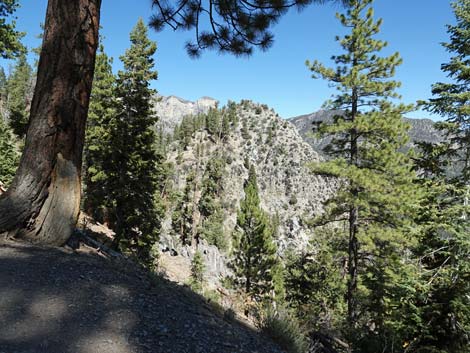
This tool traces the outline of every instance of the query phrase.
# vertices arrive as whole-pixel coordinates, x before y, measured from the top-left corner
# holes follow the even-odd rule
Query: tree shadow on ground
[[[8,242],[0,244],[0,353],[95,353],[162,352],[175,353],[184,352],[193,353],[218,352],[280,352],[279,348],[252,329],[239,322],[227,321],[212,312],[203,298],[183,287],[161,278],[152,281],[147,274],[130,263],[117,263],[93,254],[69,253],[61,249],[40,247]]]

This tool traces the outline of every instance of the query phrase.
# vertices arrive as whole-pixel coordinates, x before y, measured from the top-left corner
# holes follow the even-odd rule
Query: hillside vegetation
[[[0,352],[270,352],[309,353],[470,353],[470,118],[470,61],[469,56],[470,0],[452,2],[457,24],[448,26],[449,42],[443,45],[453,56],[442,68],[450,82],[432,85],[432,98],[418,103],[420,107],[445,118],[439,123],[404,118],[418,106],[402,103],[395,74],[402,61],[399,52],[384,51],[388,44],[378,36],[383,21],[374,17],[373,0],[350,0],[343,14],[337,15],[343,34],[337,37],[339,52],[327,66],[316,59],[305,63],[313,78],[325,80],[336,92],[319,112],[285,120],[266,105],[244,100],[223,105],[208,96],[192,102],[174,96],[160,97],[152,83],[158,76],[155,58],[157,44],[148,37],[148,29],[141,18],[130,33],[130,45],[120,58],[122,65],[117,73],[102,43],[96,56],[84,55],[91,95],[86,130],[87,92],[79,99],[45,99],[46,104],[31,102],[35,73],[22,52],[8,77],[0,69],[0,262]],[[246,24],[241,35],[219,26],[221,38],[234,46],[219,49],[248,54],[252,49],[238,40],[259,39],[267,47],[270,39],[265,27],[283,13],[287,3],[260,2],[244,5],[264,8],[258,16],[235,19]],[[81,91],[82,79],[73,71],[82,66],[66,60],[59,80],[65,91]],[[185,2],[184,27],[192,28],[200,7]],[[229,1],[216,7],[233,19],[239,8]],[[35,91],[52,88],[43,67]],[[217,37],[204,33],[198,45],[213,47]],[[43,248],[38,245],[65,245],[67,249]],[[154,18],[152,23],[158,27],[167,18]],[[45,32],[49,44],[59,40]],[[194,56],[200,48],[188,45]]]

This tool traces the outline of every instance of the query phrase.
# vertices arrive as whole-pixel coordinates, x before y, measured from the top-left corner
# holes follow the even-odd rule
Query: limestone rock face
[[[170,147],[168,161],[174,165],[173,186],[175,192],[183,193],[188,173],[195,173],[195,204],[199,200],[201,192],[199,188],[208,161],[215,156],[223,158],[225,163],[220,200],[224,214],[224,234],[228,241],[229,249],[222,251],[207,244],[203,244],[202,253],[205,259],[209,276],[215,282],[230,272],[226,265],[240,201],[244,198],[243,185],[248,176],[246,161],[255,166],[262,208],[270,215],[273,223],[279,223],[276,239],[281,254],[289,247],[301,248],[307,245],[313,234],[306,222],[323,211],[323,202],[334,192],[335,186],[334,180],[312,174],[308,165],[323,160],[309,144],[305,142],[294,125],[278,116],[271,108],[244,100],[236,109],[238,123],[224,138],[212,135],[203,128],[193,133],[188,145],[183,149],[174,142]],[[168,216],[163,225],[162,248],[185,257],[192,257],[191,250],[179,244],[178,236],[172,228],[171,223],[172,210],[168,210]],[[199,222],[199,215],[195,214],[195,223]],[[162,117],[163,123],[167,123]]]
[[[154,109],[159,118],[159,124],[163,129],[164,132],[171,133],[176,125],[180,123],[183,117],[189,115],[196,115],[202,113],[206,113],[209,109],[218,106],[218,101],[209,97],[203,97],[194,102],[183,99],[172,95],[173,96],[156,96],[154,99]]]

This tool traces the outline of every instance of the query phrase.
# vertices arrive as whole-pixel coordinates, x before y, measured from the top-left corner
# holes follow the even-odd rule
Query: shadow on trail
[[[38,247],[13,243],[0,244],[0,353],[116,353],[143,352],[193,353],[218,352],[280,352],[277,347],[254,331],[238,322],[228,322],[211,312],[204,299],[182,287],[161,278],[151,282],[146,275],[133,266],[115,263],[95,255],[67,253],[59,249]]]

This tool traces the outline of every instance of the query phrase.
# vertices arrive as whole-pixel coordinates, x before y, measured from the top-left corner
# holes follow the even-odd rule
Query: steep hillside
[[[191,194],[189,198],[190,208],[194,210],[190,216],[190,226],[195,236],[200,238],[199,249],[203,249],[208,267],[208,273],[216,277],[223,277],[226,273],[226,254],[229,253],[240,200],[244,197],[243,186],[248,176],[248,164],[254,165],[256,169],[261,202],[261,206],[270,215],[273,224],[278,224],[277,241],[280,253],[289,247],[301,247],[307,244],[312,233],[304,221],[322,212],[322,203],[332,192],[334,185],[333,181],[310,174],[307,163],[320,161],[320,157],[302,138],[294,126],[281,118],[267,106],[255,104],[249,101],[244,101],[220,112],[222,121],[229,115],[233,117],[230,123],[219,122],[220,129],[215,131],[201,125],[191,129],[188,124],[198,125],[198,118],[188,123],[186,119],[179,134],[187,132],[170,146],[167,159],[173,166],[173,195],[181,200],[191,189]],[[208,167],[215,159],[222,167],[220,189],[217,199],[223,209],[223,236],[227,245],[224,249],[217,249],[211,240],[199,235],[202,224],[201,214],[199,204]],[[172,218],[182,201],[175,201],[168,210],[162,238],[166,249],[189,258],[194,250],[194,240],[190,246],[182,244],[181,233],[174,225]]]
[[[329,111],[321,110],[314,113],[295,117],[288,119],[299,131],[301,135],[317,152],[321,154],[323,149],[328,143],[329,140],[325,138],[319,138],[311,136],[312,129],[314,128],[315,123],[332,121],[334,115],[338,114],[338,111]],[[429,119],[412,119],[404,118],[409,123],[411,127],[409,131],[410,141],[410,146],[419,141],[430,142],[438,142],[442,140],[442,134],[433,127],[434,122]]]

